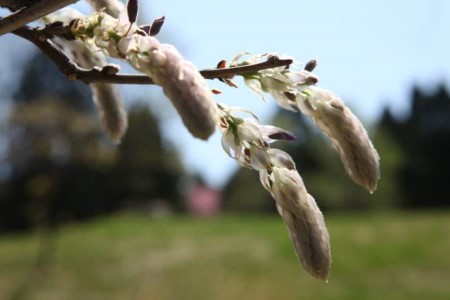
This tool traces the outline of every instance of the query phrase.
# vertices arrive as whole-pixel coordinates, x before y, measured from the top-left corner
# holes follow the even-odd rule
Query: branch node
[[[104,66],[103,67],[101,70],[102,73],[109,75],[115,75],[119,72],[120,68],[117,65],[109,64]]]

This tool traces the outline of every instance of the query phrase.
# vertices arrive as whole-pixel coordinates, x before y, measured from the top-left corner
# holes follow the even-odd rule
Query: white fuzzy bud
[[[346,171],[355,182],[372,192],[376,189],[379,176],[379,157],[368,136],[366,131],[359,120],[341,100],[330,92],[315,86],[318,81],[317,77],[310,72],[314,69],[317,61],[310,61],[302,71],[295,68],[295,63],[288,68],[280,67],[265,70],[243,75],[246,84],[253,90],[261,95],[265,92],[272,95],[280,107],[287,110],[298,111],[298,108],[303,113],[311,117],[317,126],[331,139],[333,146],[340,156]],[[258,62],[263,58],[267,57],[271,54],[256,55],[240,63],[242,56],[247,53],[241,53],[233,60],[232,65],[244,65]]]
[[[327,90],[316,87],[312,87],[303,94],[297,97],[297,102],[299,107],[302,112],[311,117],[319,129],[328,136],[339,155],[347,173],[354,181],[367,189],[368,191],[373,192],[376,188],[380,174],[379,167],[379,156],[372,144],[370,140],[367,132],[360,121],[344,103],[342,100]]]
[[[151,73],[162,87],[165,94],[172,102],[182,119],[185,125],[192,135],[201,139],[206,139],[214,132],[217,121],[217,109],[212,97],[212,93],[203,78],[193,64],[186,60],[184,60],[175,48],[169,45],[162,44],[160,48],[161,54],[165,56],[165,60],[155,69]]]
[[[126,110],[125,110],[121,93],[115,85],[103,83],[94,83],[90,85],[94,102],[99,112],[101,124],[108,135],[114,142],[119,143],[127,128],[128,124]],[[62,39],[57,39],[57,43],[64,49],[74,62],[75,62],[81,67],[88,69],[105,66],[107,62],[105,55],[101,52],[97,51],[91,51],[82,41],[70,41]],[[75,18],[83,18],[82,14],[76,10],[71,8],[66,8],[44,17],[44,21],[49,23],[57,21],[61,21],[65,24],[69,24],[69,22]],[[100,6],[108,3],[112,7],[115,1],[90,1]],[[121,5],[120,1],[116,9]]]
[[[114,142],[119,143],[127,128],[128,123],[127,119],[127,115],[122,102],[119,92],[116,86],[109,84],[97,83],[95,84],[91,84],[94,102],[96,105],[99,112],[101,122],[108,135]]]
[[[308,194],[301,178],[295,169],[289,169],[282,167],[273,167],[271,173],[263,171],[260,177],[264,187],[269,191],[276,202],[279,212],[287,226],[294,248],[301,262],[307,271],[315,277],[327,280],[331,265],[331,258],[329,240],[329,235],[321,212],[312,196]]]
[[[304,217],[300,217],[285,209],[279,207],[279,211],[288,229],[289,234],[296,253],[305,269],[313,276],[320,279],[327,280],[331,266],[331,257],[329,243],[329,236],[322,214],[315,204],[314,199],[308,194],[308,206],[303,209],[304,213]],[[307,219],[309,218],[314,220],[312,222]]]
[[[118,20],[102,12],[80,20],[73,25],[71,30],[74,35],[84,41],[87,46],[99,48],[112,57],[126,60],[136,69],[151,77],[155,83],[161,86],[166,96],[170,99],[177,110],[187,128],[193,136],[206,140],[213,134],[218,118],[218,114],[216,105],[212,98],[212,94],[203,78],[193,64],[185,60],[173,46],[161,44],[153,37],[140,34],[142,33],[136,25],[132,24],[121,14]]]
[[[246,111],[241,109],[230,108],[220,105],[220,125],[223,134],[222,145],[227,154],[236,159],[240,165],[259,171],[260,179],[263,186],[272,196],[275,200],[281,216],[286,224],[295,250],[301,262],[309,273],[318,278],[324,279],[328,277],[331,264],[331,258],[329,246],[329,238],[322,214],[317,206],[313,197],[309,195],[291,157],[284,151],[270,148],[269,143],[275,140],[290,140],[294,138],[292,134],[277,127],[259,124],[256,120],[249,121],[231,115],[231,111]]]

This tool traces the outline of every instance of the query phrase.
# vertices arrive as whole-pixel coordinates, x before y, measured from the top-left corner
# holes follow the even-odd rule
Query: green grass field
[[[0,237],[0,299],[152,299],[379,299],[450,299],[450,212],[428,212],[424,213],[401,213],[337,215],[328,213],[326,217],[331,236],[333,260],[332,274],[327,284],[311,277],[299,266],[281,219],[276,217],[240,216],[226,216],[210,219],[194,219],[187,217],[176,217],[165,219],[154,219],[141,216],[121,215],[62,228],[54,239],[52,256],[45,258],[48,263],[36,266],[40,238],[35,234]]]

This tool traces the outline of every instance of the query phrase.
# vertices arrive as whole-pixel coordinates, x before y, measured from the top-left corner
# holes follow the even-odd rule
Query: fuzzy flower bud
[[[114,142],[119,143],[127,128],[128,123],[125,109],[122,102],[116,86],[109,84],[97,83],[91,85],[92,92],[94,101],[100,114],[100,120],[108,135]]]
[[[114,142],[119,143],[127,128],[128,124],[126,110],[125,110],[121,93],[115,85],[103,83],[94,83],[90,85],[94,102],[99,112],[101,123],[107,134]],[[88,69],[104,66],[107,64],[106,58],[102,52],[96,51],[91,51],[82,41],[71,41],[60,39],[55,40],[79,66]],[[71,8],[67,8],[51,14],[45,17],[44,21],[49,23],[57,21],[61,21],[65,24],[69,24],[69,22],[75,18],[80,18],[84,17],[81,13]],[[100,2],[109,2],[107,1],[100,1],[96,4],[100,5]],[[114,0],[109,3],[114,3]]]
[[[162,44],[160,48],[161,52],[165,55],[165,63],[151,73],[155,75],[165,94],[170,99],[180,115],[186,127],[188,128],[192,135],[201,139],[207,139],[215,130],[217,119],[217,108],[212,98],[212,94],[204,79],[192,63],[183,59],[176,49],[170,45]]]
[[[261,95],[265,92],[271,94],[280,107],[287,110],[300,111],[312,118],[314,122],[331,140],[342,161],[347,174],[358,184],[362,186],[372,193],[376,188],[380,174],[379,169],[379,157],[368,136],[367,132],[359,120],[343,102],[343,101],[329,91],[313,86],[319,81],[311,72],[317,63],[316,61],[311,61],[301,70],[291,66],[290,68],[280,67],[265,70],[243,75],[245,83],[253,90]],[[263,58],[273,54],[256,55],[244,61],[240,61],[244,53],[237,56],[233,61],[233,65],[244,65],[258,62]]]
[[[372,193],[376,188],[380,174],[379,169],[379,156],[372,144],[365,129],[359,120],[343,102],[343,101],[329,91],[316,87],[311,87],[296,98],[300,109],[303,113],[311,117],[319,129],[328,136],[339,155],[347,173],[355,182],[364,187]]]
[[[238,108],[227,108],[223,105],[219,105],[220,113],[220,126],[223,134],[222,145],[227,154],[236,159],[240,165],[259,171],[261,183],[276,201],[279,212],[285,222],[296,253],[306,270],[312,275],[321,279],[328,278],[331,262],[328,232],[323,217],[314,199],[307,191],[291,157],[284,151],[270,148],[269,143],[278,140],[293,140],[292,134],[277,127],[259,124],[256,120],[246,120],[235,117],[230,113],[234,111],[246,111]]]
[[[278,207],[280,213],[287,227],[293,246],[300,261],[306,270],[314,277],[325,280],[328,278],[331,266],[331,258],[329,242],[329,236],[322,214],[318,208],[312,196],[308,194],[306,200],[304,211],[304,216],[300,217],[285,209]],[[308,218],[313,219],[313,222],[309,221]]]
[[[136,69],[144,73],[153,79],[155,83],[161,86],[166,96],[170,99],[186,126],[193,136],[205,140],[209,138],[215,130],[216,123],[218,119],[216,105],[212,98],[212,94],[203,78],[193,64],[185,60],[173,46],[159,43],[155,38],[147,35],[142,35],[142,31],[134,24],[130,24],[123,14],[117,19],[111,17],[103,12],[99,12],[85,19],[81,19],[72,26],[71,30],[74,36],[84,41],[87,46],[99,48],[112,57],[126,60]]]
[[[323,216],[314,199],[307,191],[299,174],[295,169],[289,169],[282,166],[274,166],[270,172],[266,171],[260,171],[260,177],[263,185],[270,193],[277,203],[277,208],[287,227],[295,250],[301,262],[307,271],[315,277],[322,279],[327,279],[331,265],[331,258],[329,242],[329,235],[324,220]],[[282,162],[289,162],[285,155],[288,154],[281,154]],[[280,153],[274,153],[280,159]]]

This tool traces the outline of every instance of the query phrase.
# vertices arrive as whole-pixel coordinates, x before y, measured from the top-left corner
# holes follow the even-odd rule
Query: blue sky
[[[213,67],[221,58],[230,60],[240,51],[250,51],[256,53],[272,52],[291,55],[304,62],[314,58],[320,62],[314,73],[320,78],[319,85],[341,96],[365,122],[375,121],[384,106],[389,105],[398,115],[407,112],[410,89],[414,84],[431,89],[443,81],[448,87],[450,79],[450,2],[444,0],[380,1],[327,1],[323,0],[309,1],[279,1],[196,0],[186,1],[167,0],[163,1],[141,1],[141,20],[145,23],[162,14],[167,18],[160,38],[178,47],[185,57],[192,61],[200,68]],[[221,186],[236,167],[236,163],[223,152],[220,145],[220,133],[216,135],[207,142],[196,140],[181,126],[181,122],[171,109],[154,99],[161,93],[158,87],[139,87],[134,86],[124,88],[124,92],[131,97],[141,97],[159,112],[167,139],[178,148],[187,168],[192,172],[200,172],[212,185]],[[236,79],[240,89],[231,89],[216,81],[208,81],[211,87],[218,88],[224,93],[216,97],[217,101],[248,108],[266,121],[271,115],[275,106],[273,102],[265,103],[243,85],[242,80]],[[0,37],[0,45],[7,55],[24,46],[13,37]],[[0,64],[5,69],[12,59]]]

